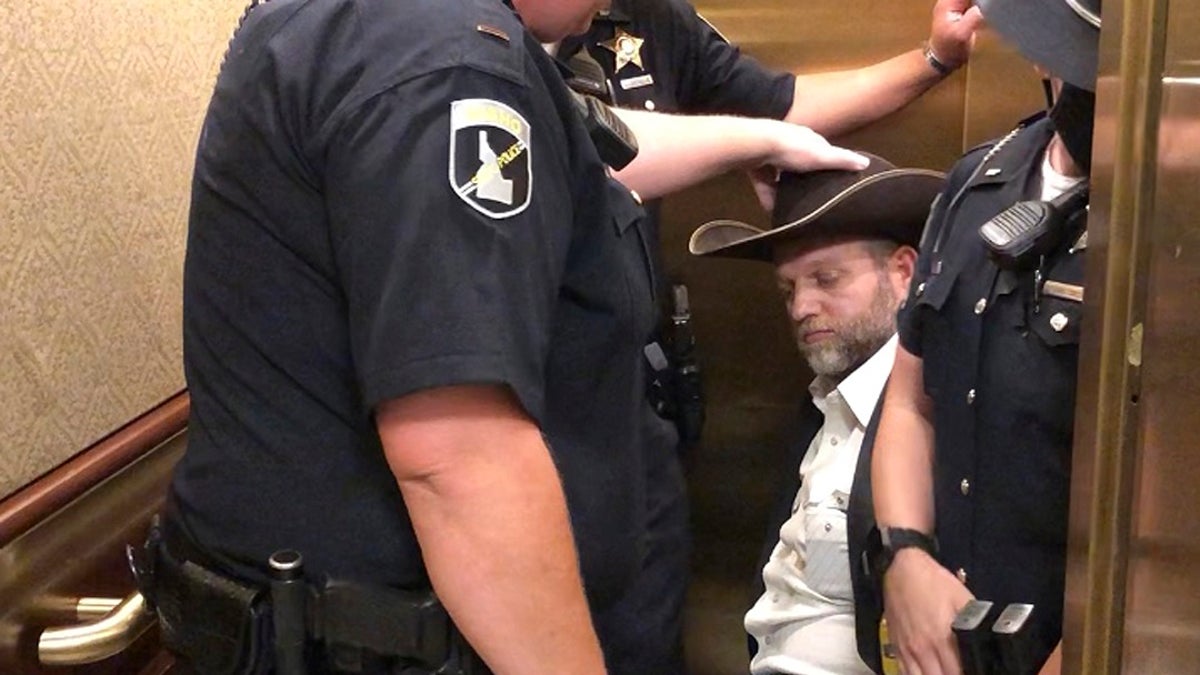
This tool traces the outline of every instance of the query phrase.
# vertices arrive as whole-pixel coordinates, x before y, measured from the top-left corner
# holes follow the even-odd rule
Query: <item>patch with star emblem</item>
[[[627,65],[631,63],[639,68],[644,69],[641,52],[645,39],[637,37],[618,27],[613,38],[607,41],[598,43],[599,46],[613,53],[615,57],[615,72],[619,72]]]
[[[529,205],[533,188],[530,125],[522,115],[503,103],[488,99],[465,99],[452,102],[448,175],[451,186],[460,199],[481,213],[492,218],[506,218],[520,213]]]

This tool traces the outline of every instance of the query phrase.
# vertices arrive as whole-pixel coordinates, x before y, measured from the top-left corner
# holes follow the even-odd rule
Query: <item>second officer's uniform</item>
[[[638,359],[654,323],[649,262],[634,226],[643,211],[608,177],[556,67],[501,0],[384,2],[273,0],[251,10],[232,43],[204,123],[197,154],[184,281],[184,358],[192,404],[189,444],[171,483],[167,529],[186,541],[187,556],[221,576],[262,585],[271,552],[288,547],[302,552],[308,573],[397,588],[429,588],[418,544],[377,433],[371,412],[381,402],[427,388],[480,383],[507,385],[543,432],[561,474],[590,604],[601,610],[623,594],[640,564],[642,513],[637,425],[644,385]]]
[[[1064,587],[1070,460],[1083,289],[1085,236],[1060,242],[1039,266],[1018,272],[999,269],[979,235],[980,225],[1020,200],[1040,198],[1042,157],[1054,131],[1048,119],[1032,119],[1000,141],[971,151],[957,164],[932,212],[906,308],[901,315],[900,340],[905,349],[923,359],[924,388],[934,403],[935,456],[934,487],[939,561],[956,575],[976,597],[1004,607],[1010,603],[1032,603],[1037,664],[1043,662],[1060,638]]]
[[[563,40],[559,55],[567,59],[580,50],[586,50],[603,68],[608,78],[614,104],[621,107],[673,112],[745,115],[783,119],[793,103],[795,75],[766,68],[731,44],[685,0],[614,0],[609,11],[595,19],[588,33]]]
[[[620,107],[665,112],[732,114],[783,119],[792,105],[795,82],[793,74],[769,70],[731,44],[684,0],[614,0],[609,11],[595,18],[588,33],[567,39],[559,46],[558,56],[565,61],[583,51],[603,67],[612,104]],[[677,451],[679,436],[673,422],[660,418],[648,408],[642,413],[648,517],[645,567],[642,576],[621,603],[597,617],[597,630],[612,637],[618,651],[609,662],[614,673],[670,675],[684,671],[682,656],[683,608],[686,595],[690,549],[689,522],[685,482]],[[666,284],[663,272],[657,201],[647,205],[650,216],[642,226],[656,275],[655,287],[661,295]]]

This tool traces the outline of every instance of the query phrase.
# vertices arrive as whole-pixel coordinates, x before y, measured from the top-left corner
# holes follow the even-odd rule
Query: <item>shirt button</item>
[[[978,315],[983,313],[986,308],[987,304],[987,298],[980,298],[974,306],[974,313]]]
[[[644,104],[645,109],[649,111],[653,111],[657,108],[653,100],[647,100]]]
[[[1051,328],[1056,332],[1061,332],[1065,329],[1069,322],[1069,320],[1065,314],[1060,312],[1054,314],[1049,321]]]
[[[976,397],[976,392],[974,388],[969,389],[966,395],[966,401],[968,405],[973,405]]]
[[[965,496],[969,495],[971,489],[971,485],[968,479],[965,478],[960,481],[960,489],[961,493]]]
[[[955,575],[959,582],[965,585],[968,579],[968,575],[965,569],[960,568],[956,571]]]
[[[837,438],[831,438],[830,440],[830,444],[834,446],[835,446],[839,443],[838,442]]]
[[[829,523],[825,523],[824,528],[825,532],[830,532],[832,529],[832,525]]]

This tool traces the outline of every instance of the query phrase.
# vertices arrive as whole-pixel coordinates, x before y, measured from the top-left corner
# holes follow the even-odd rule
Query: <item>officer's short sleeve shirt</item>
[[[623,255],[625,228],[610,209],[611,187],[553,65],[501,0],[465,1],[272,0],[251,11],[231,44],[199,139],[185,271],[184,353],[193,411],[188,450],[171,488],[185,530],[231,570],[253,578],[275,548],[298,548],[316,573],[401,585],[421,584],[424,572],[410,522],[380,446],[371,413],[381,402],[432,387],[475,384],[508,386],[545,433],[563,476],[590,591],[605,571],[629,568],[636,515],[622,485],[629,485],[637,355],[652,322],[644,257]]]
[[[587,35],[564,42],[564,52],[569,54],[584,48],[602,65],[609,76],[615,105],[671,112],[748,115],[783,119],[792,105],[795,79],[793,75],[767,68],[732,44],[686,0],[615,0],[609,13],[596,19]]]

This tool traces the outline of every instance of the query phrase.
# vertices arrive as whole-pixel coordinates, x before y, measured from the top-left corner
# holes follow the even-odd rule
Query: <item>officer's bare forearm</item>
[[[770,133],[768,120],[722,116],[700,116],[672,115],[620,109],[616,112],[635,134],[639,147],[637,159],[615,175],[621,182],[647,199],[658,198],[735,169],[760,165],[770,156],[773,142]]]
[[[896,361],[888,384],[872,457],[872,484],[876,520],[882,526],[900,526],[932,533],[934,527],[933,492],[934,433],[932,423],[932,404],[923,389],[922,360],[901,347],[897,351]]]
[[[637,137],[639,148],[637,158],[615,176],[625,185],[645,198],[656,198],[694,185],[732,170],[755,168],[766,164],[797,171],[831,168],[854,170],[866,165],[861,156],[828,143],[824,138],[810,130],[770,119],[723,116],[673,115],[623,109],[615,110]]]
[[[463,633],[497,675],[537,672],[604,673],[603,661],[587,609],[561,483],[540,432],[505,388],[455,387],[422,392],[382,405],[376,417],[388,460],[408,508],[434,588]]]
[[[808,126],[827,136],[836,136],[856,129],[901,109],[944,78],[945,74],[926,60],[922,49],[914,49],[873,65],[854,70],[797,75],[794,103],[786,117],[787,121]],[[928,43],[932,48],[935,59],[943,68],[956,69],[969,59],[976,31],[982,20],[982,16],[971,0],[937,0],[933,5]]]
[[[858,69],[817,73],[797,74],[793,103],[784,121],[805,125],[826,136],[835,136],[849,132],[880,119],[906,106],[944,78],[927,63],[920,49],[914,49],[879,63]]]

